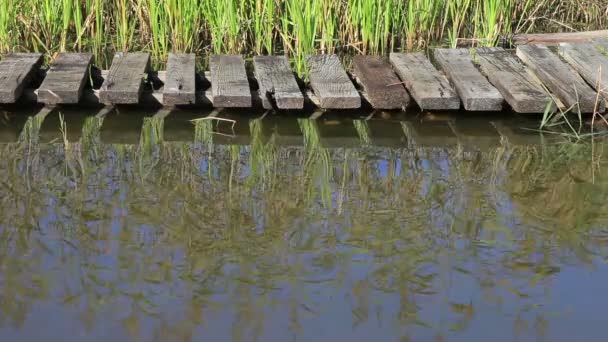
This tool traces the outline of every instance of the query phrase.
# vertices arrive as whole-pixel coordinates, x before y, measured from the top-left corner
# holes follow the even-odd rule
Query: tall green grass
[[[519,32],[606,28],[608,4],[601,0],[580,1],[576,0],[320,0],[216,0],[194,1],[169,0],[0,0],[0,54],[12,51],[42,51],[51,55],[58,51],[91,51],[95,53],[98,63],[106,67],[115,51],[149,50],[158,64],[164,62],[169,51],[259,54],[287,54],[293,58],[298,72],[305,73],[304,58],[306,54],[339,52],[385,54],[391,51],[420,49],[433,45],[455,45],[462,41],[480,45],[494,45],[500,37]]]

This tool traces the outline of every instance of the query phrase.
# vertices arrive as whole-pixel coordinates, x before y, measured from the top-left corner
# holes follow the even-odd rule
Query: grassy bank
[[[385,53],[389,51],[420,49],[430,45],[455,45],[461,40],[480,45],[495,45],[501,37],[518,32],[592,29],[606,26],[608,7],[605,0],[344,0],[207,0],[201,1],[151,0],[0,0],[0,52],[17,51],[40,51],[51,55],[58,51],[94,51],[99,65],[107,67],[114,51],[146,50],[151,52],[157,65],[164,62],[169,51],[260,54],[269,53],[287,53],[294,57],[299,71],[303,54],[315,52],[330,52],[347,50],[356,53]]]

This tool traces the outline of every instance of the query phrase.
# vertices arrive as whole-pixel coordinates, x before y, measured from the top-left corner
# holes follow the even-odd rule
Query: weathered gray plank
[[[38,101],[47,104],[73,104],[78,103],[88,78],[90,65],[93,57],[91,53],[60,53],[51,65],[44,80],[38,90]]]
[[[25,87],[29,84],[33,77],[40,67],[43,61],[43,55],[38,53],[17,53],[5,56],[0,62],[0,103],[13,103],[17,101],[21,95]]]
[[[147,53],[117,53],[114,57],[107,78],[105,79],[100,91],[100,102],[107,104],[134,104],[138,103],[143,87],[144,74],[148,71],[150,63],[150,55]]]
[[[177,53],[169,53],[166,73],[166,77],[163,89],[163,101],[164,105],[181,105],[194,104],[196,101],[195,79],[196,75],[196,58],[195,54]]]
[[[600,91],[605,98],[608,98],[608,57],[604,52],[603,47],[593,43],[561,43],[558,51],[561,56],[597,91]]]
[[[535,77],[528,73],[524,65],[519,62],[513,54],[501,48],[477,48],[475,58],[482,71],[488,78],[491,83],[497,88],[514,111],[520,113],[543,113],[551,99],[549,95]]]
[[[245,67],[245,63],[242,56],[238,55],[212,55],[210,58],[211,83],[214,107],[223,108],[246,108],[252,106],[252,98]]]
[[[279,109],[302,109],[304,105],[304,97],[290,68],[288,59],[284,56],[255,56],[253,60],[255,75],[259,85],[259,92],[262,98],[262,104],[265,109],[272,109],[272,104],[270,100],[270,94],[274,97],[276,104]]]
[[[361,105],[361,99],[354,85],[346,73],[337,55],[312,55],[306,57],[309,71],[310,86],[319,100],[320,107],[326,109],[346,109],[359,108]]]
[[[430,62],[423,53],[391,53],[389,59],[405,86],[420,108],[426,110],[458,110],[460,107],[460,100],[457,94],[451,87],[445,77],[440,74]]]
[[[435,59],[441,66],[446,75],[453,85],[461,99],[466,110],[471,111],[502,111],[504,99],[498,90],[478,71],[473,62],[473,59],[468,49],[436,49],[434,52]]]
[[[517,47],[516,54],[537,76],[546,86],[551,92],[557,96],[559,100],[569,107],[573,107],[576,112],[578,104],[580,111],[584,113],[590,113],[594,111],[596,100],[596,94],[593,90],[573,69],[563,62],[545,46],[541,45],[521,45]],[[598,104],[600,111],[603,111],[603,103]]]
[[[390,66],[383,58],[376,56],[365,56],[359,55],[354,57],[353,63],[354,71],[360,83],[367,94],[367,99],[374,109],[405,109],[409,104],[410,98],[402,83]]]

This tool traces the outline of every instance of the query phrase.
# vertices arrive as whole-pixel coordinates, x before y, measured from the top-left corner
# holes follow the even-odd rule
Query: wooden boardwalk
[[[521,45],[513,52],[499,48],[456,49],[437,49],[431,52],[432,58],[423,53],[391,53],[389,57],[355,56],[352,61],[352,71],[346,69],[337,55],[312,55],[305,58],[309,74],[307,82],[298,79],[285,56],[254,56],[250,63],[240,55],[209,55],[209,71],[197,70],[195,54],[169,53],[166,71],[155,71],[150,68],[150,55],[146,53],[116,53],[109,71],[94,72],[93,55],[86,53],[61,53],[56,56],[46,71],[41,69],[43,58],[42,54],[11,54],[0,59],[0,105],[31,101],[49,105],[70,104],[180,106],[212,106],[216,108],[248,108],[257,106],[277,110],[301,110],[308,105],[326,109],[354,109],[366,106],[381,110],[417,110],[443,111],[458,110],[484,112],[511,110],[518,113],[542,113],[551,105],[585,113],[604,112],[608,94],[608,57],[605,40],[563,43],[557,46]]]

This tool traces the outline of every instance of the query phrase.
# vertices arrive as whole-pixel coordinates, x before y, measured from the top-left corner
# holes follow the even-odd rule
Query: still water
[[[47,114],[0,112],[0,341],[605,341],[607,337],[608,278],[607,145],[600,139],[580,143],[526,129],[537,123],[507,118],[473,119],[398,117],[371,118],[327,114],[316,120],[240,114],[219,116],[233,120],[188,121],[205,114],[176,111],[163,120],[123,111],[96,118],[93,113],[55,111]]]

